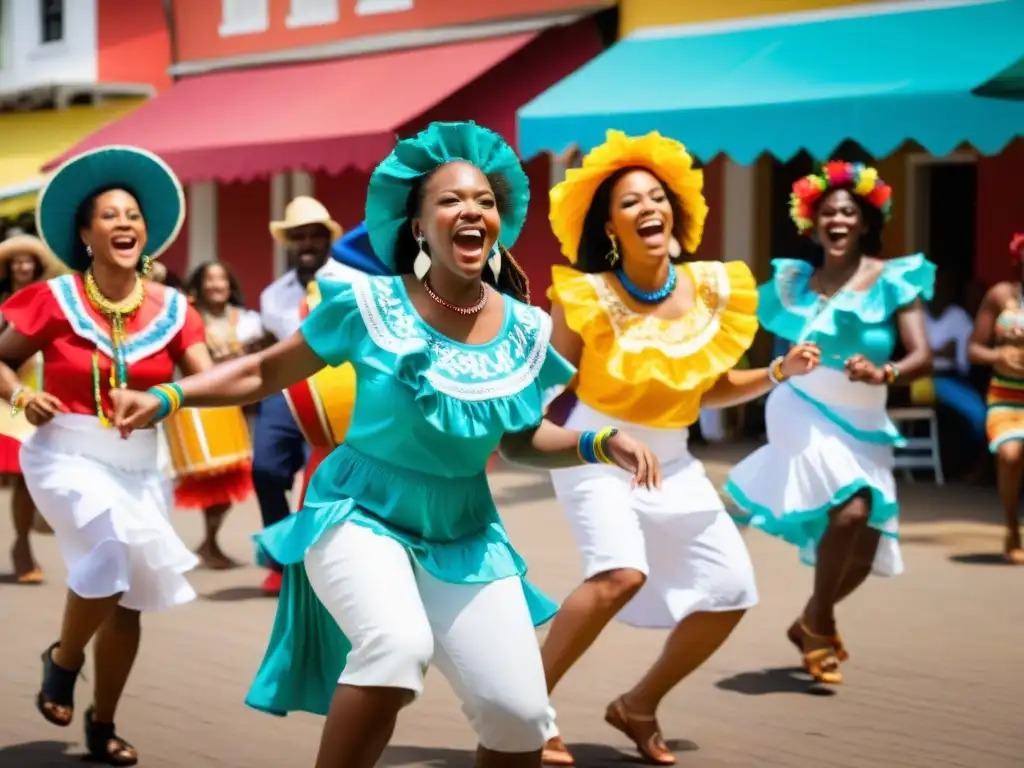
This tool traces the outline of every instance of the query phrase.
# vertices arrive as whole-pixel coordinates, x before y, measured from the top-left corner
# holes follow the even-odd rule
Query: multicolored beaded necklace
[[[128,383],[128,368],[125,349],[127,339],[126,322],[141,306],[145,297],[144,283],[141,277],[137,277],[135,284],[127,297],[121,301],[115,302],[103,295],[96,282],[91,269],[84,276],[86,297],[93,308],[104,316],[109,321],[112,356],[112,362],[109,383],[111,388],[126,388]],[[102,401],[100,367],[100,352],[98,348],[92,353],[92,378],[94,399],[97,416],[102,426],[110,428],[111,422],[103,408]]]

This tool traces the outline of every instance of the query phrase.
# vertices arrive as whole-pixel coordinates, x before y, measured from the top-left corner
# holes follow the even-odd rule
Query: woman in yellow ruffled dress
[[[765,395],[777,381],[811,370],[818,362],[817,349],[801,344],[763,370],[733,370],[758,331],[756,280],[743,262],[685,261],[700,243],[708,209],[702,193],[703,177],[682,144],[654,133],[635,139],[613,130],[551,193],[551,222],[564,254],[574,267],[554,267],[552,293],[555,348],[580,369],[573,385],[576,401],[565,426],[592,431],[609,424],[641,435],[662,463],[662,492],[632,488],[629,475],[612,468],[586,467],[552,471],[556,493],[568,517],[583,558],[585,581],[565,600],[544,643],[543,656],[550,691],[615,616],[634,627],[673,628],[663,652],[642,680],[608,706],[605,720],[630,738],[648,762],[668,766],[676,761],[661,735],[655,714],[662,697],[713,654],[757,600],[753,568],[739,532],[699,462],[687,449],[688,427],[698,420],[700,407],[728,407]],[[570,765],[574,760],[557,733],[553,715],[544,757],[547,764]]]

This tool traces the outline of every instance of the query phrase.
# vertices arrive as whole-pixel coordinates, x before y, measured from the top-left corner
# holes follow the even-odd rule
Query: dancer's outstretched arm
[[[701,398],[701,407],[720,408],[736,406],[753,400],[767,393],[775,384],[777,379],[805,374],[817,367],[820,362],[820,350],[815,344],[802,343],[793,346],[779,364],[773,361],[772,366],[778,365],[782,369],[775,372],[774,379],[770,367],[750,370],[731,370],[717,380],[714,386]]]
[[[180,406],[187,407],[239,406],[257,402],[310,377],[325,367],[325,363],[309,346],[300,332],[296,332],[292,336],[265,349],[213,367],[201,373],[185,377],[177,382],[183,397]],[[114,411],[114,426],[126,432],[148,426],[161,409],[162,401],[154,394],[129,390],[115,390],[110,393]]]

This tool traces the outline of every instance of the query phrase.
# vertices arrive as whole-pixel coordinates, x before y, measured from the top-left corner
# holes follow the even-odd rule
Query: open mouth
[[[472,226],[468,226],[457,229],[453,237],[453,243],[461,255],[469,257],[482,255],[485,235],[485,231],[482,227]]]
[[[834,225],[826,228],[826,236],[828,241],[828,245],[835,247],[845,246],[848,241],[850,233],[849,227],[842,225]]]
[[[661,219],[655,218],[641,222],[637,227],[637,231],[643,241],[649,246],[656,247],[665,243],[665,224]]]
[[[136,247],[138,240],[134,235],[116,235],[111,240],[111,245],[114,250],[121,253],[129,253]]]

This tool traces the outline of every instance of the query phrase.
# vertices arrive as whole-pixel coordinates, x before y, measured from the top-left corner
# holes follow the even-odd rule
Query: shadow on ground
[[[459,750],[440,748],[435,749],[410,746],[391,746],[385,752],[378,765],[394,768],[411,765],[440,766],[447,768],[472,768],[475,764],[475,752],[467,750]],[[624,752],[608,745],[569,743],[568,747],[575,759],[577,765],[589,768],[602,768],[602,766],[620,766],[626,764],[638,764],[642,762],[636,753]],[[676,753],[691,752],[699,750],[698,745],[690,740],[666,740],[669,748]]]
[[[74,745],[68,743],[53,741],[37,741],[0,748],[0,768],[66,768],[71,762],[82,762],[82,756],[68,752]]]
[[[836,692],[833,688],[819,684],[801,667],[782,667],[780,668],[768,668],[756,671],[742,672],[719,680],[715,685],[720,689],[741,694],[755,696],[770,694],[802,694],[816,696],[833,696]]]
[[[953,555],[949,558],[953,563],[972,565],[983,565],[1010,566],[1010,564],[1005,558],[1003,554],[996,552],[984,552],[980,553],[966,553]]]
[[[202,599],[214,602],[233,602],[253,600],[266,600],[270,599],[262,590],[259,586],[241,586],[239,587],[228,587],[201,595]]]

